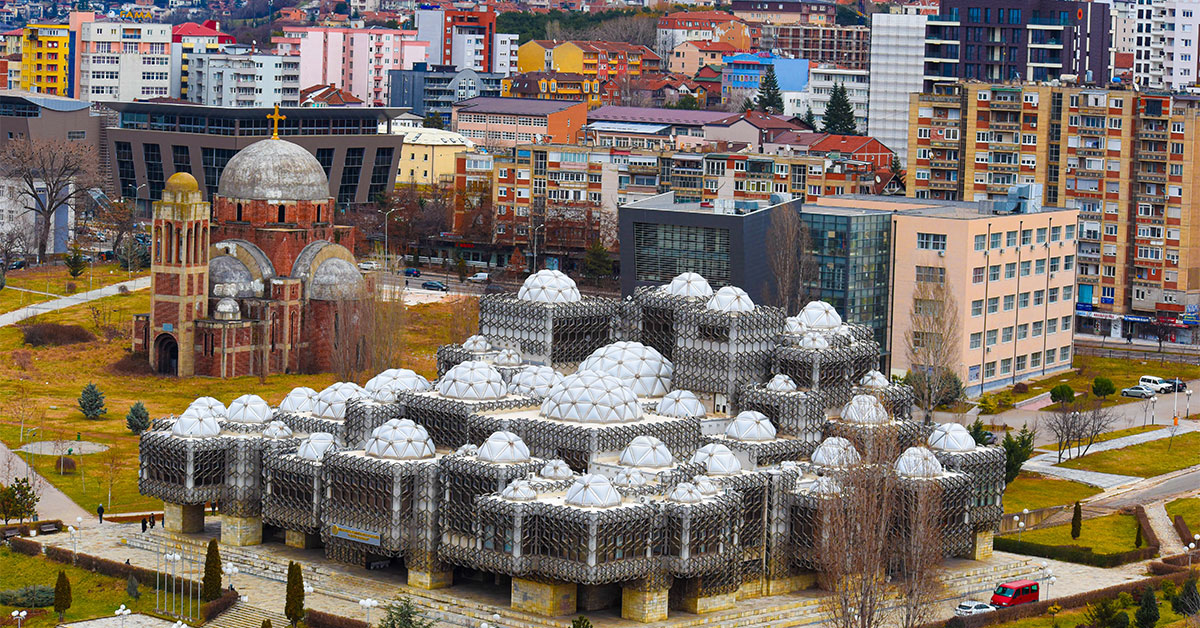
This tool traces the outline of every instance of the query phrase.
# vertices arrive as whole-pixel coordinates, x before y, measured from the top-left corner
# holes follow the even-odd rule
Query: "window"
[[[1073,285],[1062,286],[1062,290],[1061,292],[1063,301],[1071,301],[1073,298]]]
[[[985,271],[985,267],[981,266],[973,269],[972,276],[972,284],[978,284],[984,282]]]
[[[1032,229],[1022,229],[1021,232],[1021,245],[1027,245],[1032,244]]]
[[[991,297],[987,299],[987,312],[990,314],[997,313],[999,310],[999,297]]]
[[[1063,362],[1069,362],[1071,353],[1071,346],[1064,346],[1059,349],[1060,361]]]
[[[1070,331],[1072,322],[1072,316],[1063,316],[1061,319],[1061,329],[1065,332]]]
[[[1044,304],[1045,296],[1045,290],[1035,290],[1033,294],[1033,306],[1039,306]]]
[[[1035,274],[1040,275],[1045,274],[1046,268],[1046,259],[1043,258],[1035,260]]]
[[[1016,331],[1016,339],[1021,340],[1025,339],[1028,335],[1028,324],[1018,324]]]
[[[985,363],[985,377],[994,377],[996,369],[996,363],[993,361]]]
[[[1051,242],[1058,242],[1061,238],[1062,226],[1055,226],[1051,227],[1050,238]]]
[[[1058,318],[1053,318],[1046,321],[1046,331],[1047,335],[1057,333]]]
[[[1005,263],[1005,279],[1011,279],[1015,277],[1017,270],[1017,266],[1016,262]]]
[[[981,347],[982,336],[981,332],[975,332],[970,334],[970,349],[977,349]]]
[[[1011,358],[1005,358],[1000,361],[1000,371],[1001,375],[1009,374],[1011,372],[1012,360]]]
[[[1068,255],[1063,258],[1063,270],[1066,271],[1072,270],[1074,266],[1074,255]]]
[[[1032,337],[1036,338],[1041,336],[1043,332],[1043,328],[1044,324],[1042,321],[1034,321],[1032,324],[1031,331]]]
[[[945,280],[945,267],[916,266],[916,281],[924,283],[933,283],[942,284]],[[982,273],[982,266],[979,271]]]
[[[986,238],[985,234],[979,234],[974,237],[974,250],[979,251],[985,250],[986,244]]]
[[[1047,227],[1042,227],[1037,229],[1036,238],[1037,243],[1040,244],[1045,243],[1047,239]]]
[[[1015,307],[1015,295],[1011,294],[1003,296],[1003,307],[1004,311],[1012,311]]]
[[[1059,288],[1049,288],[1047,296],[1048,303],[1054,303],[1058,302],[1059,292]]]
[[[1019,309],[1023,309],[1029,307],[1029,299],[1030,293],[1026,292],[1024,293],[1020,293],[1018,297],[1018,305]]]
[[[986,331],[986,346],[992,346],[997,343],[998,330],[994,329]]]
[[[1110,299],[1115,297],[1115,288],[1110,286],[1102,286],[1102,298],[1110,298]]]
[[[1034,352],[1030,354],[1030,368],[1036,368],[1040,367],[1041,363],[1041,352]]]
[[[998,264],[989,267],[989,281],[999,281],[1000,279],[1001,266]]]
[[[1006,232],[1005,242],[1007,247],[1012,247],[1017,245],[1018,232],[1014,230]]]
[[[1021,355],[1016,357],[1016,371],[1018,372],[1022,371],[1026,369],[1027,355]]]
[[[971,315],[974,317],[981,316],[983,312],[983,302],[982,298],[977,300],[972,301],[971,306]]]
[[[1013,341],[1013,326],[1007,326],[1002,329],[1001,338],[1001,342],[1006,343]]]
[[[1020,263],[1020,274],[1022,277],[1029,276],[1031,271],[1031,261],[1026,260],[1021,262]]]
[[[990,248],[1000,248],[1003,234],[999,232],[994,233],[990,234]]]
[[[917,233],[917,248],[921,250],[931,250],[944,251],[946,248],[946,234]]]
[[[1054,349],[1046,350],[1045,357],[1045,364],[1049,365],[1055,363],[1056,352]]]
[[[1058,272],[1060,267],[1060,261],[1061,261],[1059,257],[1051,257],[1049,265],[1049,272],[1054,273]]]

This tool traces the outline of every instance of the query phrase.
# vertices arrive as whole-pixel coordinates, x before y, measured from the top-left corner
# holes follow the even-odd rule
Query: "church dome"
[[[177,172],[168,179],[164,187],[164,191],[176,194],[194,192],[199,190],[199,186],[197,181],[191,173],[183,172]]]
[[[240,309],[237,302],[233,298],[225,297],[219,300],[216,307],[215,318],[219,320],[236,320],[240,319]]]
[[[254,143],[239,151],[229,160],[220,176],[217,194],[223,197],[233,199],[278,201],[325,201],[330,198],[328,180],[320,163],[309,151],[294,143],[278,139],[266,139]]]

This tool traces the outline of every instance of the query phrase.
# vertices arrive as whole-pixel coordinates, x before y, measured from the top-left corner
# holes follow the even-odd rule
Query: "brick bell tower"
[[[204,200],[196,180],[190,173],[180,172],[171,176],[165,184],[161,200],[153,203],[153,228],[151,257],[152,307],[149,317],[148,344],[149,363],[158,373],[186,377],[194,374],[195,320],[208,317],[208,254],[210,234],[210,206]]]

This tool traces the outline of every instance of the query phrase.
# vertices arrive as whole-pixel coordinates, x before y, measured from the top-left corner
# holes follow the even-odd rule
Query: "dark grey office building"
[[[424,117],[433,112],[442,117],[444,124],[449,128],[453,103],[475,97],[500,97],[502,90],[501,82],[504,76],[498,73],[484,73],[469,69],[457,70],[455,65],[436,65],[419,62],[410,70],[389,70],[389,106],[411,109],[412,113]]]
[[[765,244],[772,217],[777,211],[798,211],[801,200],[788,201],[772,206],[750,202],[723,207],[704,206],[700,203],[676,202],[673,191],[622,206],[618,209],[622,295],[629,296],[639,286],[664,284],[682,272],[695,272],[705,277],[714,290],[730,284],[744,289],[756,303],[771,303],[774,280],[768,261]]]
[[[177,171],[192,172],[210,200],[216,191],[221,172],[229,159],[242,148],[272,135],[272,121],[266,116],[274,111],[268,108],[234,108],[172,103],[135,102],[107,104],[118,113],[116,123],[106,130],[101,155],[111,160],[114,192],[123,197],[137,198],[140,205],[159,199],[166,180]],[[394,186],[403,136],[389,134],[394,120],[406,112],[402,109],[363,107],[297,107],[279,109],[284,118],[279,125],[279,136],[310,150],[322,165],[329,179],[330,193],[342,208],[370,202]]]

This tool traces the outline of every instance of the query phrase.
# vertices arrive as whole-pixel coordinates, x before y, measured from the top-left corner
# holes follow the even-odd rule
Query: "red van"
[[[1039,601],[1039,586],[1037,582],[1028,579],[1013,581],[1001,584],[995,590],[990,601],[993,606],[1001,608]]]

